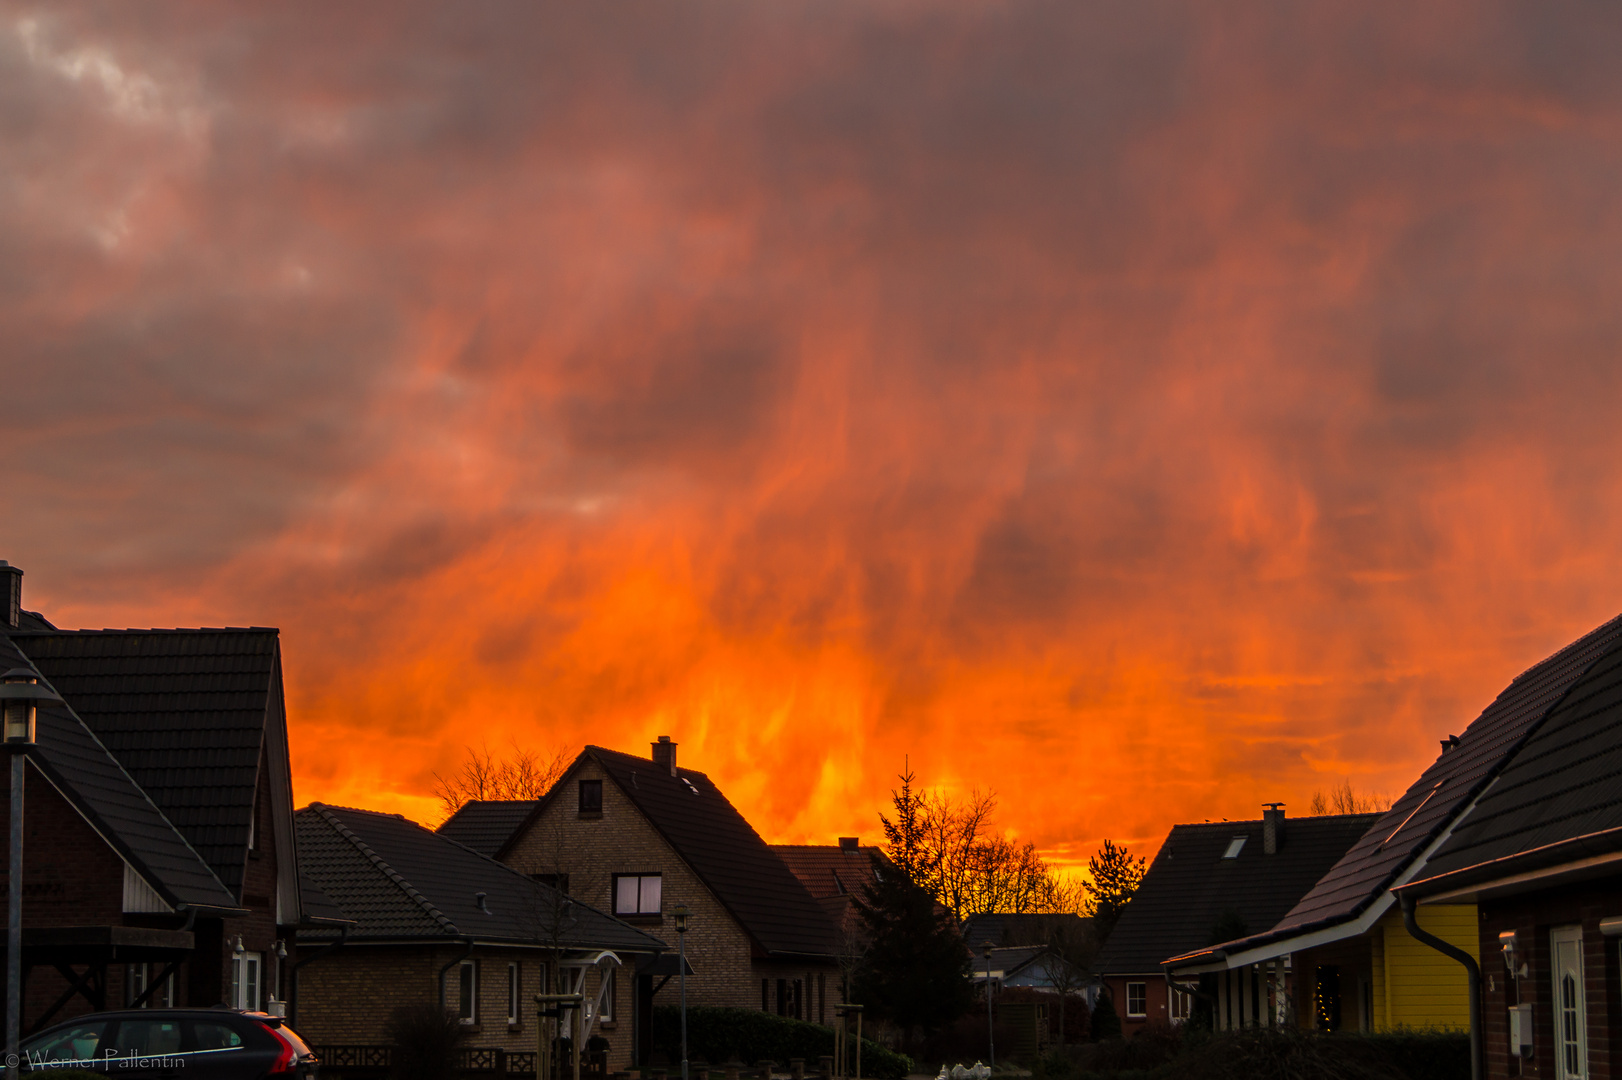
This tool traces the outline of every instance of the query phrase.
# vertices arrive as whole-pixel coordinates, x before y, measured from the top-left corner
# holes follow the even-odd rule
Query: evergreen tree
[[[853,976],[853,996],[875,1017],[891,1021],[908,1033],[920,1028],[926,1033],[950,1023],[969,1009],[972,1001],[971,955],[954,923],[938,907],[928,891],[874,856],[874,882],[864,886],[861,896],[852,898],[870,943]]]
[[[1100,991],[1091,1014],[1090,1036],[1095,1041],[1121,1037],[1121,1026],[1119,1017],[1114,1008],[1111,995],[1107,988]]]
[[[937,874],[936,860],[931,856],[927,842],[927,804],[925,795],[913,791],[914,772],[904,765],[905,771],[898,776],[902,783],[900,791],[892,791],[892,801],[896,814],[895,822],[880,813],[880,820],[886,839],[886,853],[891,861],[913,884],[932,891]]]
[[[1145,859],[1141,857],[1134,859],[1124,846],[1118,847],[1106,838],[1099,853],[1090,859],[1088,866],[1089,878],[1082,883],[1088,895],[1082,912],[1093,918],[1102,938],[1107,938],[1141,882],[1145,872]]]

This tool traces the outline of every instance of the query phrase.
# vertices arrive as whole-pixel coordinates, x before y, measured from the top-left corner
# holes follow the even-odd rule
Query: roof
[[[1050,951],[1044,946],[1015,946],[1011,947],[994,947],[991,951],[989,965],[993,977],[1006,981],[1020,973],[1039,958],[1044,956]],[[985,980],[988,963],[984,951],[976,950],[970,966],[973,977],[981,980]]]
[[[1265,854],[1262,820],[1174,825],[1091,967],[1098,974],[1158,973],[1162,960],[1211,945],[1220,921],[1235,916],[1248,928],[1273,926],[1369,828],[1379,814],[1287,818],[1277,853]],[[1224,857],[1238,838],[1245,839],[1234,858]]]
[[[240,895],[262,754],[274,696],[279,706],[280,680],[278,631],[264,628],[56,631],[17,634],[20,646],[235,895]]]
[[[1592,664],[1622,644],[1622,618],[1618,616],[1519,675],[1459,736],[1457,745],[1444,750],[1395,804],[1271,930],[1229,945],[1230,952],[1355,919],[1396,882],[1478,794]]]
[[[595,761],[723,905],[763,953],[793,956],[833,956],[838,954],[838,934],[827,912],[703,772],[682,768],[672,771],[647,759],[595,746],[587,746],[564,775],[564,781],[588,761]],[[534,822],[568,784],[560,780],[533,811],[529,821]],[[517,839],[516,835],[500,853],[504,854]]]
[[[71,705],[45,705],[37,710],[37,743],[28,756],[95,830],[170,906],[234,908],[237,900],[196,850],[80,717]],[[0,669],[21,667],[39,670],[8,635],[0,632]],[[47,677],[43,680],[60,694],[63,690]]]
[[[1569,691],[1424,866],[1423,880],[1412,883],[1421,890],[1443,878],[1484,880],[1517,870],[1532,856],[1572,857],[1566,850],[1573,842],[1603,839],[1602,848],[1622,849],[1622,786],[1616,782],[1622,771],[1622,648],[1603,655]]]
[[[608,949],[627,952],[658,952],[666,947],[662,941],[533,880],[480,853],[398,815],[314,803],[295,814],[303,873],[343,916],[356,924],[348,940],[401,942],[475,938],[482,941],[579,949]],[[331,936],[335,931],[316,931],[311,936]]]
[[[836,845],[770,845],[771,851],[778,856],[812,896],[820,900],[851,895],[873,881],[872,857],[884,857],[878,846],[861,846],[846,848]]]
[[[985,913],[968,916],[962,923],[962,935],[972,949],[978,950],[987,939],[998,946],[1045,945],[1058,933],[1078,934],[1090,930],[1092,918],[1069,913]]]
[[[465,803],[448,819],[435,829],[439,833],[493,858],[523,823],[540,800],[474,800]]]

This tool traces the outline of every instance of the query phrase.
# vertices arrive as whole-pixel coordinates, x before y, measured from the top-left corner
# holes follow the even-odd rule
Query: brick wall
[[[1581,927],[1587,1059],[1584,1075],[1592,1080],[1616,1080],[1622,1073],[1616,1041],[1622,1026],[1622,997],[1619,993],[1618,938],[1603,936],[1598,925],[1603,918],[1622,914],[1622,876],[1480,904],[1479,943],[1483,981],[1483,1012],[1487,1074],[1491,1077],[1557,1077],[1555,990],[1552,969],[1551,930],[1572,925]],[[1534,1056],[1525,1062],[1510,1052],[1507,1008],[1522,1001],[1533,1004]],[[1525,977],[1512,977],[1502,958],[1498,934],[1507,931],[1517,932],[1521,960],[1529,969]]]

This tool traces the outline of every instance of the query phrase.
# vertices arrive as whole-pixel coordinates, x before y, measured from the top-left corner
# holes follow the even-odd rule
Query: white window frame
[[[1550,932],[1550,958],[1553,994],[1551,1011],[1556,1075],[1560,1080],[1586,1080],[1590,1075],[1586,1028],[1586,996],[1584,989],[1582,927],[1575,925],[1553,928]]]
[[[458,1017],[461,1024],[468,1026],[476,1026],[478,1022],[479,992],[479,961],[475,959],[465,959],[458,966]]]
[[[511,1027],[520,1024],[521,977],[521,970],[518,962],[509,962],[507,966],[507,1001],[508,1023]]]
[[[234,1008],[251,1011],[262,1011],[261,997],[263,988],[263,954],[254,950],[233,955],[231,967],[230,1002]]]
[[[614,892],[613,903],[615,916],[654,916],[662,914],[662,873],[633,873],[615,874],[613,880]],[[623,905],[625,884],[635,880],[636,898],[634,907],[628,908]],[[649,882],[653,885],[650,891]]]
[[[1130,1019],[1141,1019],[1147,1017],[1147,982],[1129,981],[1126,985],[1126,1017]],[[1133,1010],[1132,1004],[1134,988],[1139,992],[1139,1007],[1137,1011]]]
[[[168,965],[161,963],[131,963],[126,966],[126,1003],[132,1002],[151,984],[151,980]],[[161,989],[152,994],[141,1007],[146,1008],[172,1008],[175,1004],[175,974],[170,972]]]

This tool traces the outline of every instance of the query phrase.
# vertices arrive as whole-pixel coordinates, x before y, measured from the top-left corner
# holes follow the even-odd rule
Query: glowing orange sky
[[[1326,5],[784,3],[520,5],[0,7],[0,367],[6,380],[8,513],[0,516],[0,555],[26,569],[26,602],[66,626],[256,624],[282,627],[298,796],[435,817],[431,773],[454,768],[466,743],[603,744],[640,752],[665,733],[774,841],[869,835],[905,755],[926,783],[996,788],[1003,822],[1062,862],[1086,857],[1105,835],[1151,850],[1173,821],[1252,816],[1341,779],[1397,793],[1517,672],[1622,608],[1618,289],[1622,278],[1622,84],[1614,9],[1570,4]]]

